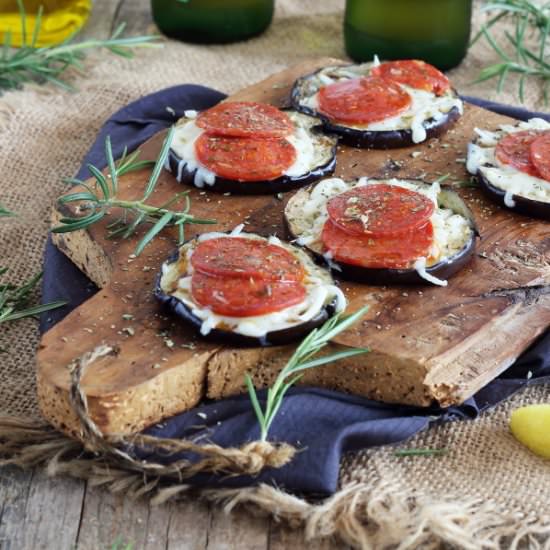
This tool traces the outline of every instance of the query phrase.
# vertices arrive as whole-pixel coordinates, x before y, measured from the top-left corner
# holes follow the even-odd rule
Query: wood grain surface
[[[477,189],[456,187],[474,211],[482,237],[474,259],[443,288],[430,285],[414,287],[395,286],[379,287],[341,282],[352,311],[367,303],[371,308],[363,321],[334,340],[332,346],[369,346],[371,353],[307,372],[302,383],[336,389],[385,401],[425,406],[435,401],[444,406],[462,402],[507,367],[550,324],[550,232],[548,223],[517,216],[488,202]],[[69,376],[67,366],[73,359],[103,343],[117,348],[119,352],[93,363],[82,381],[93,418],[105,433],[132,433],[173,414],[193,407],[205,396],[219,398],[243,391],[244,372],[250,372],[257,387],[269,384],[294,349],[290,346],[262,349],[231,349],[201,340],[190,327],[162,312],[151,293],[160,266],[175,247],[175,234],[168,230],[137,258],[131,256],[137,240],[111,241],[104,237],[109,218],[86,231],[55,235],[54,243],[102,289],[43,336],[38,355],[38,393],[43,414],[60,429],[76,434],[79,427],[68,402]],[[348,179],[364,176],[433,179],[447,173],[449,185],[468,178],[464,166],[465,150],[475,126],[492,128],[511,119],[468,105],[461,120],[444,136],[413,147],[387,151],[361,150],[339,146],[336,175]],[[216,229],[224,231],[244,222],[246,230],[285,237],[281,214],[288,196],[228,196],[191,189],[192,211],[196,216],[217,219]],[[231,97],[287,105],[290,86],[298,76],[336,61],[322,58],[286,70]],[[145,170],[124,176],[120,185],[123,198],[139,198],[149,173]],[[182,188],[170,173],[163,172],[153,198],[160,205]],[[155,158],[163,136],[157,135],[142,147],[144,158]],[[187,227],[188,236],[212,230],[213,226]],[[54,211],[54,222],[67,211]]]

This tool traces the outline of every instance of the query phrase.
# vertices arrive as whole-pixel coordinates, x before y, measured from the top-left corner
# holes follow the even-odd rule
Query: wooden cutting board
[[[367,303],[371,308],[364,320],[335,340],[332,349],[344,345],[370,346],[371,353],[308,372],[302,383],[346,391],[384,401],[419,405],[460,403],[504,370],[550,323],[550,223],[514,215],[488,202],[477,189],[458,189],[474,212],[482,235],[474,259],[443,288],[430,286],[408,287],[377,287],[341,282],[352,311]],[[102,289],[43,336],[38,352],[37,379],[40,406],[45,417],[60,429],[78,436],[78,422],[69,405],[69,362],[102,343],[120,348],[118,354],[95,361],[82,380],[93,419],[105,433],[129,434],[196,405],[204,397],[219,398],[243,391],[244,372],[249,371],[258,387],[270,383],[294,348],[232,349],[199,340],[189,327],[161,312],[151,292],[160,265],[175,248],[176,236],[168,229],[137,258],[130,257],[137,240],[111,241],[105,239],[107,219],[88,230],[54,236],[55,244]],[[464,165],[467,144],[475,126],[492,128],[512,120],[467,104],[464,116],[445,136],[414,147],[387,151],[357,150],[339,147],[336,176],[347,178],[362,176],[434,179],[449,172],[450,182],[468,179]],[[263,196],[255,197],[227,196],[191,190],[193,215],[218,219],[217,229],[225,231],[244,221],[247,230],[283,236],[282,213],[287,197]],[[231,97],[287,105],[291,84],[299,76],[336,60],[323,59],[290,68]],[[123,176],[120,186],[123,197],[138,198],[149,173],[145,170]],[[153,199],[160,205],[182,188],[168,172],[163,173]],[[143,158],[156,158],[163,136],[159,134],[142,146]],[[212,230],[214,226],[189,226],[187,236]],[[62,213],[54,211],[54,224]]]

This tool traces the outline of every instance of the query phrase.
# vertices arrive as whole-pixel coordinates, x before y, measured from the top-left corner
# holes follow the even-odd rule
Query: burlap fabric
[[[61,178],[75,173],[82,157],[102,124],[112,112],[140,96],[171,85],[186,83],[200,83],[230,93],[294,63],[318,56],[345,57],[342,38],[342,0],[277,0],[276,18],[268,31],[260,37],[245,43],[207,47],[167,42],[162,50],[140,51],[136,59],[128,60],[106,55],[88,58],[86,78],[71,76],[79,92],[74,94],[30,86],[21,91],[6,93],[0,100],[0,202],[18,213],[20,217],[0,222],[0,265],[10,267],[9,280],[20,281],[39,271],[53,202],[64,188]],[[342,468],[342,484],[375,479],[397,490],[415,489],[418,494],[434,499],[477,499],[493,501],[497,508],[529,524],[529,518],[538,518],[537,526],[544,524],[544,514],[550,514],[550,472],[548,463],[531,455],[510,436],[507,426],[510,411],[519,405],[549,401],[550,387],[544,386],[526,390],[476,421],[449,424],[417,436],[410,446],[451,449],[445,457],[395,459],[389,450],[362,452],[346,458]],[[0,326],[0,347],[9,350],[0,356],[0,414],[38,419],[34,378],[34,352],[38,342],[37,325],[32,319]],[[516,88],[512,79],[503,94],[497,95],[494,82],[477,85],[471,84],[482,67],[497,61],[496,54],[481,41],[470,52],[464,63],[450,74],[460,92],[517,105]],[[526,107],[545,111],[539,86],[531,81],[526,87]],[[474,18],[476,29],[484,17],[477,10]]]

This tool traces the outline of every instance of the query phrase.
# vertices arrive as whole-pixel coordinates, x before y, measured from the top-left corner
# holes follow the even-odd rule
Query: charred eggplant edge
[[[247,182],[223,178],[216,175],[213,185],[206,184],[201,188],[194,184],[196,169],[192,171],[187,170],[187,163],[170,148],[167,160],[167,168],[179,183],[189,185],[198,189],[223,193],[231,193],[243,195],[260,195],[275,194],[301,188],[335,172],[336,163],[338,136],[330,135],[323,131],[323,124],[311,127],[312,132],[321,134],[325,137],[334,139],[331,148],[331,157],[327,162],[299,176],[283,176],[270,180]],[[183,169],[179,170],[179,162],[185,162]],[[177,174],[181,174],[179,180]]]
[[[335,277],[355,282],[379,285],[394,284],[430,284],[419,275],[415,269],[370,268],[339,262],[330,262],[320,253],[306,246],[304,246],[315,258],[321,265],[327,265]],[[454,211],[468,218],[472,228],[472,233],[470,238],[463,248],[455,254],[425,269],[428,274],[441,279],[447,279],[462,269],[469,261],[475,250],[475,239],[480,236],[473,214],[458,194],[448,189],[441,189],[447,196],[451,194],[457,197],[463,207],[461,213],[451,206],[447,206]],[[284,209],[284,225],[289,235],[293,240],[300,237],[293,231]],[[296,197],[290,199],[288,204]]]
[[[510,211],[527,216],[539,218],[546,220],[550,220],[550,203],[541,202],[518,195],[512,195],[512,199],[515,203],[515,207],[510,207],[505,203],[504,199],[506,191],[494,185],[482,174],[482,167],[478,169],[475,177],[484,193],[494,202]]]
[[[340,138],[341,143],[352,147],[361,148],[390,149],[418,145],[412,139],[412,129],[394,130],[361,130],[332,123],[329,118],[314,109],[300,104],[301,95],[300,84],[307,79],[311,78],[327,67],[325,67],[301,77],[296,80],[291,91],[290,100],[294,109],[305,114],[318,118],[323,122],[323,126],[328,133],[337,134]],[[432,118],[422,122],[426,132],[426,141],[431,138],[437,137],[442,134],[460,118],[460,113],[457,107],[452,107],[439,121]],[[452,92],[458,98],[458,92],[453,88]]]
[[[161,287],[162,271],[156,275],[154,290],[154,295],[163,307],[192,326],[196,331],[199,337],[209,341],[241,347],[265,347],[289,344],[302,338],[312,330],[320,326],[336,313],[337,303],[335,299],[323,307],[315,317],[304,323],[285,329],[269,332],[261,337],[252,337],[221,329],[213,329],[206,335],[199,334],[203,321],[192,313],[191,309],[179,299],[164,292]],[[179,257],[179,249],[176,249],[162,265],[176,262]]]

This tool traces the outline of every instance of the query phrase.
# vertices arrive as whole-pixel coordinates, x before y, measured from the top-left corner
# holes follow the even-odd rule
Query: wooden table
[[[244,512],[238,512],[227,515],[217,508],[195,500],[174,503],[152,508],[144,501],[132,501],[110,493],[103,489],[91,487],[85,482],[68,478],[49,478],[41,471],[23,471],[13,468],[0,469],[0,550],[113,550],[206,549],[227,550],[241,548],[252,550],[298,548],[309,546],[313,548],[343,548],[328,542],[306,543],[301,533],[284,528],[267,519],[255,518]],[[127,22],[127,35],[151,32],[150,0],[95,0],[92,15],[81,37],[107,37],[114,28],[123,21]]]

